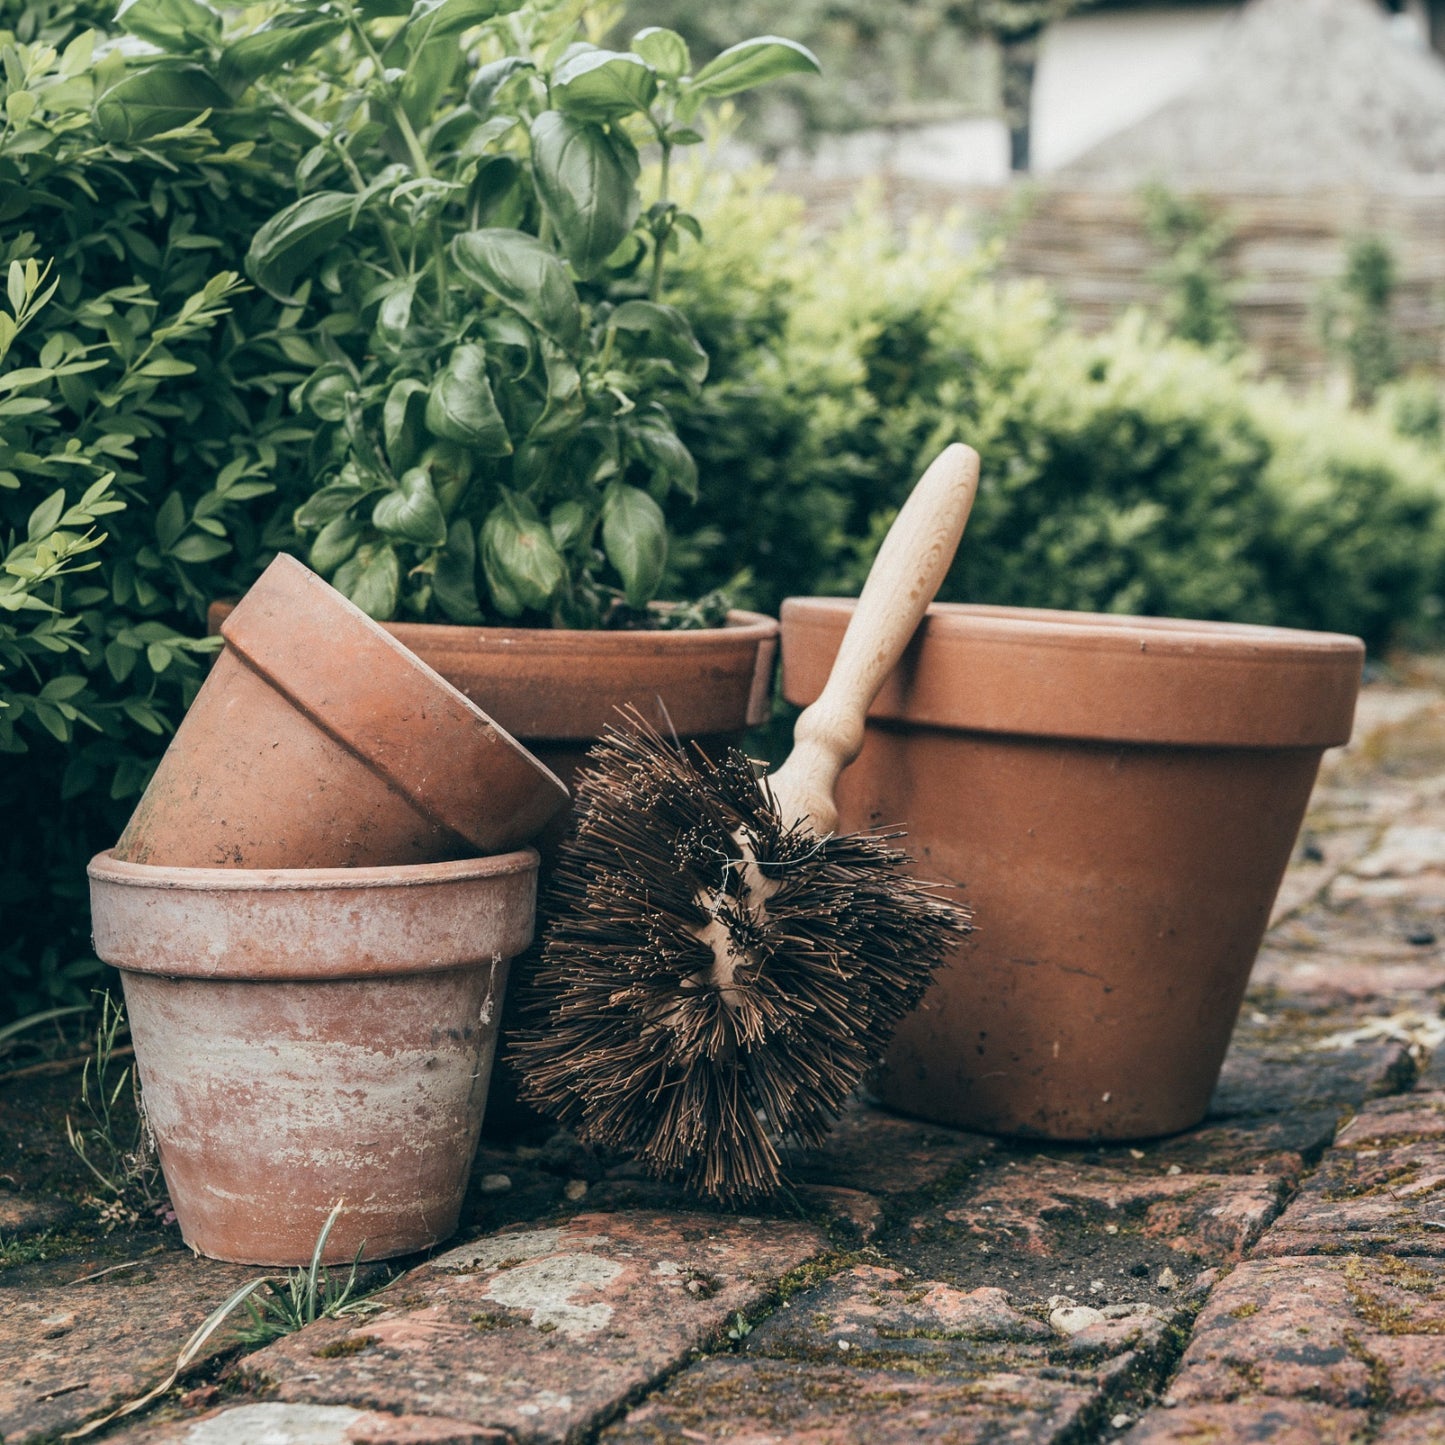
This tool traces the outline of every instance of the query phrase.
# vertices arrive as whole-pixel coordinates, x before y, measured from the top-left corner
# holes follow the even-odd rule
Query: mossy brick
[[[1428,1138],[1380,1147],[1362,1145],[1331,1150],[1255,1251],[1261,1255],[1380,1253],[1445,1257],[1445,1137]]]
[[[916,1442],[946,1442],[950,1445],[1040,1445],[1073,1437],[1096,1408],[1094,1392],[1071,1383],[1027,1374],[1000,1373],[966,1381],[877,1370],[768,1359],[721,1357],[704,1361],[676,1377],[663,1390],[600,1435],[601,1445],[649,1445],[686,1441],[746,1441],[750,1445],[779,1445],[802,1440],[811,1445],[912,1445]]]
[[[364,1317],[321,1322],[247,1357],[244,1376],[273,1400],[289,1403],[330,1404],[460,1420],[509,1432],[517,1442],[562,1441],[579,1437],[724,1333],[737,1314],[755,1311],[770,1298],[782,1276],[827,1248],[823,1231],[808,1223],[750,1217],[636,1212],[580,1215],[558,1225],[497,1233],[455,1247],[412,1270],[376,1298],[383,1308]],[[362,1348],[338,1350],[336,1344],[358,1337]]]
[[[82,1256],[6,1273],[0,1312],[0,1438],[10,1445],[50,1439],[141,1394],[165,1379],[191,1334],[239,1285],[263,1273],[253,1267],[220,1264],[172,1249],[130,1260]],[[224,1327],[196,1360],[196,1369],[235,1342]]]
[[[1213,1403],[1182,1408],[1152,1410],[1120,1440],[1120,1445],[1357,1445],[1368,1436],[1369,1415],[1365,1410],[1332,1408],[1309,1402],[1270,1399],[1221,1404]]]

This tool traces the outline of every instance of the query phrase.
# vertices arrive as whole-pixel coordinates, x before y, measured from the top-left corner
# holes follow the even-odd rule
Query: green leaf
[[[686,92],[688,98],[720,98],[732,95],[793,73],[806,72],[819,73],[821,68],[811,51],[794,41],[774,36],[763,36],[743,41],[724,50],[697,73]]]
[[[128,647],[116,641],[112,641],[105,647],[105,658],[107,667],[113,679],[118,683],[124,683],[134,669],[139,654],[134,648]]]
[[[554,72],[551,90],[552,101],[560,110],[581,120],[606,122],[631,114],[647,111],[657,94],[657,76],[651,65],[639,55],[600,49],[581,51],[565,59]]]
[[[432,434],[447,440],[467,443],[486,456],[510,455],[512,446],[504,421],[497,407],[485,366],[485,350],[480,344],[469,343],[454,347],[444,371],[431,388],[425,412],[426,426]]]
[[[205,69],[193,63],[163,61],[141,70],[130,72],[103,93],[96,102],[96,123],[103,139],[117,143],[135,143],[187,124],[204,112],[229,109],[230,99]]]
[[[307,530],[324,525],[342,515],[368,495],[369,490],[350,483],[336,483],[321,488],[296,509],[293,518],[294,525],[300,530]]]
[[[346,193],[325,191],[306,196],[272,216],[255,234],[246,258],[246,270],[253,280],[277,299],[295,303],[295,285],[302,273],[327,254],[352,225],[357,198]]]
[[[506,56],[480,67],[469,86],[466,95],[467,104],[480,116],[489,117],[493,101],[500,88],[515,75],[522,72],[535,72],[536,68],[532,62],[519,56]]]
[[[70,724],[56,707],[46,702],[37,701],[32,704],[35,717],[57,741],[64,743],[70,740],[71,733]]]
[[[548,524],[556,547],[563,552],[585,537],[591,520],[589,508],[579,500],[571,500],[560,503],[552,509],[548,519]]]
[[[390,543],[364,545],[338,569],[331,584],[370,617],[378,621],[390,620],[394,615],[400,590],[401,572],[399,558]]]
[[[409,48],[414,49],[432,40],[455,35],[502,14],[510,13],[519,8],[522,0],[415,0],[404,34]]]
[[[480,624],[484,620],[476,589],[476,542],[473,528],[469,522],[458,520],[448,529],[446,547],[438,554],[433,581],[433,595],[439,607],[454,622],[472,625]]]
[[[414,405],[417,398],[426,396],[427,387],[417,378],[405,378],[394,383],[387,396],[383,411],[383,434],[388,459],[397,473],[407,468],[424,444],[423,419],[424,408]]]
[[[646,27],[633,38],[631,48],[645,59],[662,75],[670,79],[678,79],[690,70],[691,58],[685,39],[675,31],[662,27]]]
[[[651,496],[637,488],[615,483],[607,489],[604,500],[602,534],[603,547],[609,561],[622,578],[626,602],[633,608],[644,608],[653,598],[661,584],[667,556],[667,530],[662,510]]]
[[[113,20],[132,34],[150,42],[164,50],[186,52],[204,50],[220,41],[221,33],[221,15],[200,0],[123,0]]]
[[[393,346],[401,345],[411,321],[411,315],[418,283],[418,277],[410,276],[389,283],[386,293],[378,306],[376,329],[383,341]]]
[[[367,529],[365,523],[344,513],[330,520],[315,537],[308,552],[308,564],[320,575],[328,577],[353,554]]]
[[[532,156],[538,195],[576,272],[584,278],[592,277],[627,235],[641,206],[637,183],[640,168],[636,149],[624,133],[554,111],[544,111],[531,126]]]
[[[219,77],[223,84],[249,83],[263,76],[271,76],[283,66],[305,59],[344,29],[344,21],[339,17],[311,17],[295,12],[283,12],[248,35],[240,37],[225,48],[220,58]]]
[[[670,488],[675,488],[695,502],[698,496],[698,475],[696,463],[691,453],[678,436],[670,417],[663,407],[657,405],[626,418],[624,424],[629,449],[650,471],[654,480],[654,494],[661,496]]]
[[[581,336],[581,308],[576,289],[557,255],[535,238],[520,231],[501,228],[486,228],[457,235],[450,246],[453,259],[462,276],[521,314],[533,326],[566,349],[576,348]]]
[[[84,676],[73,674],[63,674],[47,681],[40,689],[39,696],[53,702],[69,701],[85,691],[88,682]]]
[[[548,529],[527,501],[504,491],[502,499],[483,522],[480,537],[483,569],[499,611],[514,617],[526,609],[545,610],[566,581],[566,568]]]
[[[27,541],[32,542],[44,541],[55,531],[65,507],[65,494],[63,489],[53,493],[30,513],[27,528]]]
[[[464,58],[454,36],[444,33],[427,35],[424,39],[417,38],[424,32],[408,32],[409,59],[402,77],[399,98],[405,114],[416,129],[424,129],[433,119],[444,95],[451,89]],[[404,146],[398,132],[397,141]]]
[[[194,533],[184,537],[170,549],[169,555],[182,562],[199,564],[215,560],[231,551],[231,544],[219,538]]]
[[[317,370],[302,386],[297,397],[301,407],[324,421],[337,422],[344,420],[347,414],[348,399],[355,390],[355,383],[348,368],[340,363],[331,363]]]
[[[545,408],[528,432],[528,440],[535,443],[563,434],[579,422],[586,413],[586,399],[582,389],[580,374],[568,354],[545,339],[542,344],[542,352],[547,381],[547,398]]]
[[[398,488],[382,496],[377,502],[372,513],[372,523],[378,531],[426,547],[441,547],[447,542],[447,524],[427,470],[418,466],[402,475]]]
[[[157,510],[155,517],[154,529],[157,545],[164,551],[169,551],[180,538],[186,528],[186,513],[183,499],[177,491],[170,492]]]
[[[693,391],[700,386],[708,372],[709,358],[698,342],[686,317],[676,308],[665,304],[631,299],[618,307],[610,316],[609,324],[621,330],[644,334],[655,354],[666,359]]]

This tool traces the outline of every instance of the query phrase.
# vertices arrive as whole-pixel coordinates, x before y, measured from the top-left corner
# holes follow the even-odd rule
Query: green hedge
[[[264,531],[306,441],[289,413],[282,311],[238,282],[254,216],[275,208],[276,173],[250,142],[192,125],[134,142],[107,134],[94,115],[94,98],[122,72],[122,56],[99,54],[84,6],[28,5],[0,39],[0,561],[0,897],[0,1018],[82,998],[102,971],[89,948],[84,864],[93,852],[113,841],[205,671],[205,603],[244,585],[271,544]]]
[[[1070,329],[1039,284],[990,280],[985,255],[951,245],[949,224],[932,224],[899,241],[873,205],[826,239],[807,235],[794,200],[768,193],[755,176],[735,182],[705,215],[710,246],[685,259],[677,281],[715,363],[708,394],[680,422],[706,483],[675,583],[685,591],[719,583],[745,561],[753,569],[751,600],[768,609],[790,592],[855,590],[893,512],[931,455],[948,439],[968,440],[984,457],[984,479],[965,543],[942,595],[952,600],[1275,623],[1355,632],[1378,653],[1400,637],[1428,635],[1435,626],[1445,574],[1445,468],[1439,450],[1399,436],[1381,418],[1291,397],[1250,377],[1244,362],[1176,340],[1136,313],[1095,337]]]

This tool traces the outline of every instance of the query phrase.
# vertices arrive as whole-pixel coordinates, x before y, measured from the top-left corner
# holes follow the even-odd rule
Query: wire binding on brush
[[[525,1098],[591,1142],[633,1153],[656,1176],[677,1178],[709,1198],[736,1205],[766,1195],[780,1183],[779,1141],[819,1144],[864,1073],[880,1058],[900,1018],[919,1001],[935,970],[969,930],[968,912],[907,872],[908,854],[889,846],[901,833],[861,833],[820,838],[807,827],[785,827],[751,762],[735,748],[715,762],[699,750],[683,751],[632,713],[628,728],[611,727],[576,785],[575,833],[562,848],[543,907],[548,924],[539,966],[524,998],[523,1027],[511,1051]]]

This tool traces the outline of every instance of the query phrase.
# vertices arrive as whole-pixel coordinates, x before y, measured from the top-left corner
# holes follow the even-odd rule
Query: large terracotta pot
[[[282,553],[220,628],[226,645],[175,735],[116,847],[117,857],[135,862],[184,867],[302,868],[415,864],[508,851],[531,841],[568,801],[565,787],[498,724],[308,568]]]
[[[936,604],[870,713],[865,748],[839,784],[840,827],[903,825],[920,874],[958,884],[977,928],[896,1036],[876,1083],[885,1104],[932,1120],[987,1132],[1071,1140],[1143,1138],[1188,1128],[1205,1114],[1245,988],[1325,747],[1348,740],[1363,658],[1361,642],[1346,636],[1223,624]],[[821,691],[852,605],[843,599],[794,599],[783,603],[783,695],[805,705]]]
[[[146,1110],[183,1237],[195,1250],[220,1259],[274,1265],[307,1263],[332,1205],[344,1199],[344,1209],[328,1240],[326,1259],[380,1258],[430,1247],[454,1231],[485,1105],[508,963],[532,938],[538,854],[529,849],[486,858],[401,867],[303,870],[187,869],[121,862],[104,852],[89,865],[96,951],[120,970]]]

